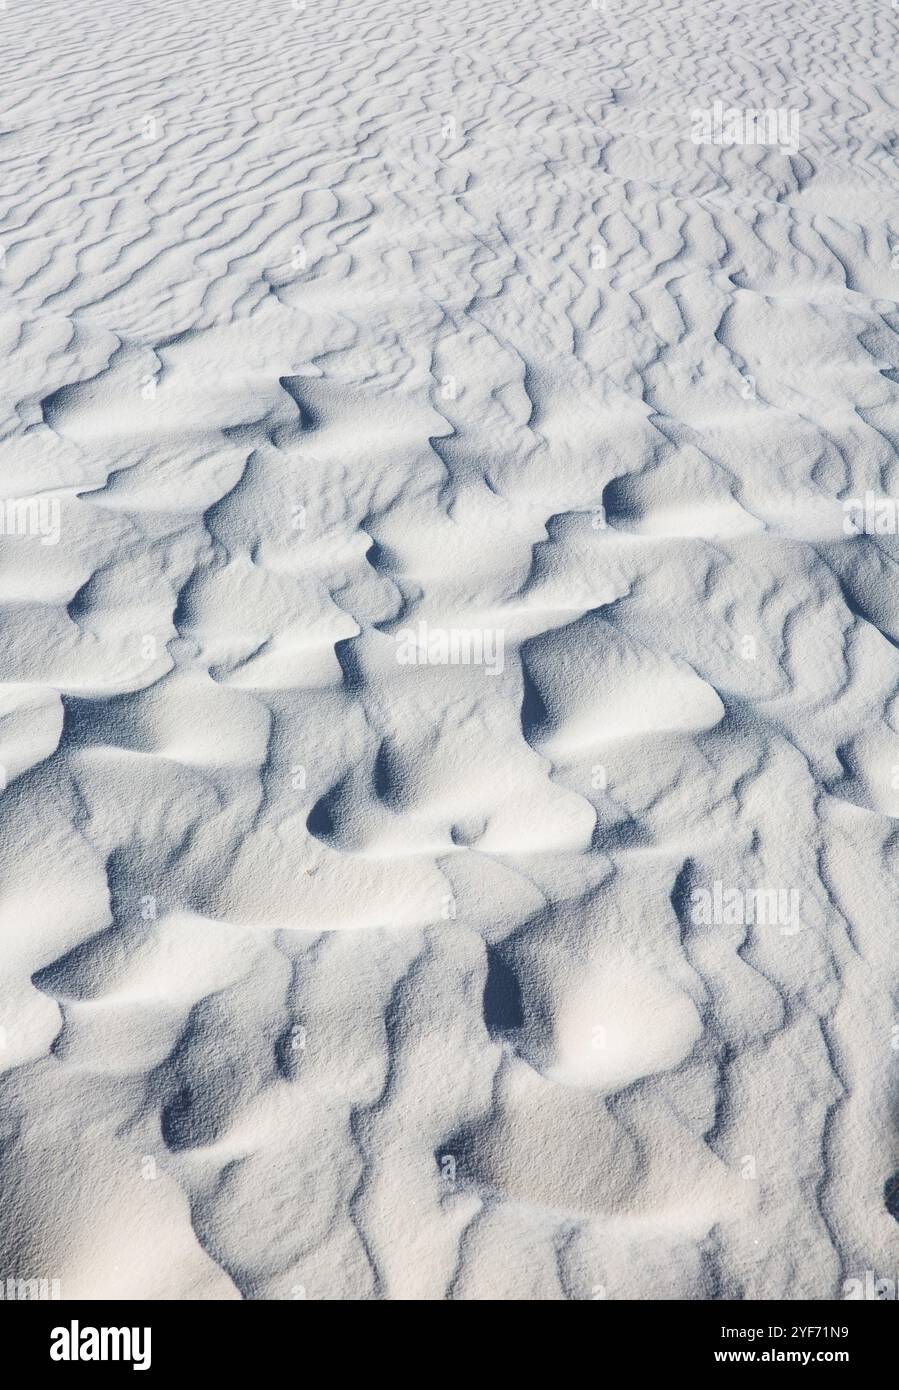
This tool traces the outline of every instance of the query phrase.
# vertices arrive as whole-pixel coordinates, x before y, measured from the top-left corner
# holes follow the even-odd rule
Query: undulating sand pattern
[[[197,0],[9,0],[3,9],[2,347],[0,950],[0,1280],[56,1279],[63,1296],[200,1299],[842,1299],[851,1280],[899,1271],[899,541],[899,312],[897,12],[889,1],[705,0]]]

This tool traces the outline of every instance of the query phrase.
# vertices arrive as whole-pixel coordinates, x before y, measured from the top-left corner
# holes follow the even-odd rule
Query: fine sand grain
[[[0,457],[0,1279],[58,1279],[63,1296],[189,1299],[835,1299],[866,1271],[899,1271],[899,952],[899,308],[897,12],[889,2],[652,0],[9,0],[3,9]]]

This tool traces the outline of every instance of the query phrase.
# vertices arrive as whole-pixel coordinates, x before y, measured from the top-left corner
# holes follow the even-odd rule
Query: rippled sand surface
[[[0,1279],[51,1278],[67,1297],[334,1299],[840,1298],[849,1279],[899,1270],[899,905],[899,527],[899,414],[896,12],[887,0],[713,4],[705,0],[295,1],[12,0],[0,14],[4,72],[0,460]]]

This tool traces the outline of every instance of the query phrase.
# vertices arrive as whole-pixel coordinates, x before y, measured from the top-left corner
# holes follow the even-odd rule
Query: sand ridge
[[[57,1279],[70,1297],[340,1299],[835,1298],[850,1278],[896,1269],[899,1230],[883,1194],[899,1164],[896,1021],[899,569],[896,535],[846,529],[846,499],[897,496],[896,11],[889,5],[558,0],[208,3],[12,0],[0,17],[8,70],[0,231],[3,304],[0,764],[0,1277]],[[767,144],[743,112],[787,112]],[[770,920],[738,905],[772,891]],[[740,114],[740,140],[724,143],[728,108]]]

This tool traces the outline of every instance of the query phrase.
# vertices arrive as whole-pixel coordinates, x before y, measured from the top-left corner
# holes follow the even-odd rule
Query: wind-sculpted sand
[[[0,572],[0,1279],[57,1279],[65,1297],[332,1299],[841,1299],[857,1279],[899,1271],[899,542],[879,501],[899,497],[899,254],[897,28],[891,0],[664,4],[656,0],[340,0],[10,1],[0,15],[4,54]]]

